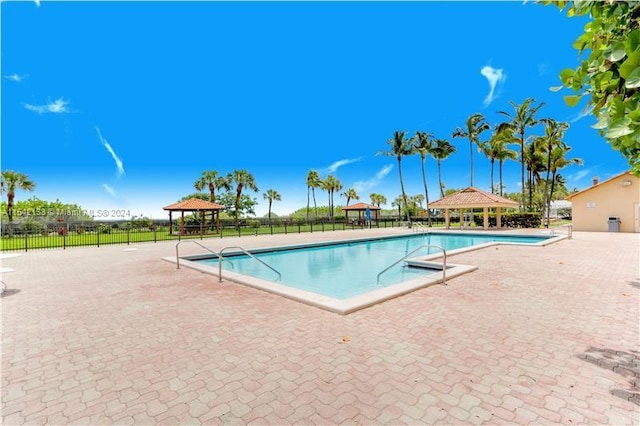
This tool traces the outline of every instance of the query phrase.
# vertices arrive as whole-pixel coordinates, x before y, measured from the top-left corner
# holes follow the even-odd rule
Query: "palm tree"
[[[406,211],[407,221],[410,221],[406,193],[404,187],[402,175],[401,164],[402,157],[407,156],[412,154],[411,140],[405,138],[405,131],[395,131],[393,139],[387,139],[387,144],[391,147],[391,151],[381,151],[376,154],[381,155],[396,157],[398,163],[399,177],[402,195],[402,197]]]
[[[491,144],[491,153],[494,160],[498,160],[499,164],[499,188],[498,192],[500,196],[503,196],[503,190],[504,188],[502,175],[503,163],[508,159],[517,160],[517,153],[508,147],[508,145],[513,143],[516,139],[511,128],[503,128],[505,129],[495,131],[489,143]],[[493,161],[492,163],[492,192],[493,190]]]
[[[330,217],[334,217],[334,206],[333,199],[335,191],[340,191],[343,187],[341,182],[333,175],[329,175],[322,183],[322,188],[327,191],[329,199],[329,211]]]
[[[528,208],[531,212],[533,209],[533,194],[542,183],[542,178],[541,173],[546,170],[544,148],[539,139],[534,138],[531,142],[525,145],[524,157],[527,173],[527,185],[529,194],[528,201]]]
[[[349,203],[351,199],[357,200],[361,199],[354,188],[350,188],[340,195],[344,196],[347,200],[347,201],[346,205],[349,206]]]
[[[13,218],[13,208],[16,189],[27,191],[33,191],[36,184],[30,180],[28,176],[22,173],[10,170],[6,170],[1,172],[0,187],[0,193],[5,192],[7,193],[7,213],[9,222],[12,222]]]
[[[537,102],[532,98],[527,98],[521,105],[517,105],[514,101],[508,101],[514,107],[514,113],[512,114],[502,111],[497,111],[510,119],[509,122],[503,123],[498,126],[501,130],[505,127],[511,127],[519,137],[518,142],[520,146],[521,172],[521,181],[522,193],[521,208],[524,209],[525,203],[525,136],[526,128],[535,126],[539,122],[534,118],[539,109],[546,104],[542,103],[534,107],[533,104]]]
[[[447,140],[443,139],[435,139],[435,145],[431,152],[433,156],[436,160],[438,169],[438,178],[439,182],[440,194],[441,198],[444,197],[443,183],[441,177],[441,162],[452,154],[456,152],[456,148]]]
[[[551,179],[551,186],[546,208],[547,210],[547,223],[549,223],[549,217],[550,205],[553,195],[556,183],[561,183],[560,177],[558,171],[570,165],[583,165],[583,160],[579,158],[575,158],[567,159],[565,155],[571,151],[571,147],[567,146],[563,141],[560,141],[552,150],[550,154],[551,160],[549,164],[552,176]]]
[[[391,205],[393,206],[391,207],[397,207],[398,211],[398,220],[402,219],[401,218],[401,209],[403,205],[404,200],[406,200],[406,195],[405,197],[401,196],[395,198]]]
[[[224,176],[219,176],[218,171],[203,171],[201,176],[194,184],[194,188],[199,191],[201,191],[205,188],[208,188],[210,192],[210,202],[215,202],[215,192],[216,188],[230,190],[231,188],[230,175]]]
[[[232,178],[236,185],[236,189],[235,208],[234,215],[235,219],[236,229],[239,229],[239,207],[243,189],[248,188],[256,192],[259,190],[255,182],[254,176],[246,170],[234,170],[232,174]]]
[[[414,151],[420,155],[421,161],[421,166],[426,205],[425,209],[427,213],[428,226],[431,226],[431,216],[429,208],[429,199],[425,167],[426,155],[432,155],[434,144],[433,134],[417,131],[415,136],[412,139]]]
[[[540,120],[544,126],[544,135],[536,138],[532,144],[538,146],[543,153],[546,154],[546,172],[544,194],[544,205],[547,210],[550,208],[552,194],[549,190],[550,182],[550,175],[552,172],[552,168],[553,154],[556,147],[560,147],[567,148],[565,143],[563,141],[564,134],[569,127],[569,124],[565,122],[558,122],[553,119],[548,118]],[[549,218],[547,214],[547,224]]]
[[[271,209],[273,201],[281,201],[281,196],[276,190],[270,189],[263,194],[263,199],[267,201],[268,201],[268,216],[269,224],[271,224]]]
[[[371,193],[370,196],[371,202],[372,204],[377,206],[378,208],[382,204],[386,204],[387,200],[385,196],[381,194],[375,193]]]
[[[474,142],[479,148],[481,144],[479,138],[482,132],[490,129],[492,127],[485,121],[485,117],[481,114],[477,113],[470,116],[466,121],[466,129],[458,128],[452,133],[452,137],[460,137],[469,139],[470,149],[470,186],[473,186],[473,146]]]
[[[309,191],[310,189],[313,196],[313,199],[315,212],[315,216],[317,216],[317,207],[315,195],[315,188],[321,188],[321,180],[319,174],[316,170],[310,170],[307,175],[306,182],[308,188],[307,211],[307,221],[309,221]]]

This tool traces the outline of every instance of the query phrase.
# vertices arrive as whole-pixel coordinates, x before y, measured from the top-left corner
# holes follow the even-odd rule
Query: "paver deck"
[[[342,316],[230,282],[218,283],[214,277],[159,260],[174,253],[174,243],[146,243],[133,246],[114,246],[35,251],[1,262],[15,270],[3,277],[10,289],[2,299],[2,424],[451,424],[639,424],[640,354],[639,350],[640,234],[574,233],[574,238],[544,247],[501,246],[455,255],[452,262],[479,265],[478,271],[450,280],[449,286],[432,286],[346,316]],[[366,230],[204,241],[213,248],[239,244],[248,248],[399,231]],[[184,254],[198,252],[198,247],[183,244]]]

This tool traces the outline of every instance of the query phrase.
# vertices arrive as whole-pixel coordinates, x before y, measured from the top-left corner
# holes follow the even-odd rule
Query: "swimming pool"
[[[281,275],[240,251],[224,253],[222,267],[225,278],[344,314],[380,301],[442,281],[443,274],[441,251],[424,245],[441,246],[450,254],[495,244],[515,244],[542,245],[549,242],[550,236],[513,235],[478,233],[447,233],[432,232],[421,234],[410,234],[290,246],[255,249],[250,251],[254,256],[274,269]],[[191,256],[183,258],[190,267],[213,274],[218,275],[218,257]],[[448,262],[446,274],[451,277],[474,270],[476,266],[452,264]],[[409,254],[408,262],[404,260],[381,274],[383,270]]]

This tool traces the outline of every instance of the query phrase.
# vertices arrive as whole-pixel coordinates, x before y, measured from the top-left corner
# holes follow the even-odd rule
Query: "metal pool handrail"
[[[422,231],[420,232],[424,233],[428,232],[428,228],[421,222],[412,222],[412,230],[413,232],[417,232]]]
[[[377,284],[381,283],[380,282],[380,276],[387,271],[399,263],[403,261],[412,255],[416,252],[424,248],[435,248],[441,250],[443,254],[443,277],[442,281],[445,286],[446,284],[447,255],[446,251],[443,247],[435,245],[431,245],[427,244],[428,245],[422,245],[404,256],[400,259],[389,266],[380,272],[377,276]]]
[[[178,248],[181,243],[194,243],[198,245],[211,253],[215,255],[220,259],[222,259],[219,253],[217,253],[209,248],[198,242],[193,240],[184,240],[177,243],[176,244],[176,261],[177,269],[180,269],[180,265],[179,263],[180,259],[179,254],[179,250]],[[222,260],[220,260],[221,264]]]
[[[222,282],[222,265],[223,257],[222,255],[225,250],[230,249],[236,249],[241,251],[245,254],[261,263],[273,271],[277,274],[281,281],[281,273],[263,261],[259,259],[255,256],[243,248],[239,246],[229,246],[222,248],[218,254],[219,258],[219,282]]]
[[[568,239],[572,239],[572,224],[564,224],[566,225],[562,225],[552,228],[551,230],[551,234],[554,235],[555,235],[555,230],[559,228],[567,228],[568,238]]]

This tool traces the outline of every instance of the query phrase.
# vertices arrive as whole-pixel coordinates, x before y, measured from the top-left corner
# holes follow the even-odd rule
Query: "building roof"
[[[343,207],[342,210],[357,211],[362,210],[360,211],[364,211],[368,208],[371,210],[381,210],[381,208],[376,206],[360,202],[362,203],[357,203],[350,206]]]
[[[429,208],[471,208],[492,207],[515,208],[519,207],[519,203],[503,197],[483,191],[474,187],[468,187],[462,190],[435,201],[429,203]]]
[[[599,188],[610,183],[612,181],[625,175],[634,176],[631,171],[625,171],[604,181],[600,182],[585,189],[581,191],[571,194],[564,199],[569,200],[576,196],[581,195],[586,192],[596,188]]]
[[[212,210],[222,210],[226,208],[225,206],[207,201],[195,198],[191,198],[186,200],[175,203],[168,206],[163,207],[163,210],[180,211],[189,211]]]

